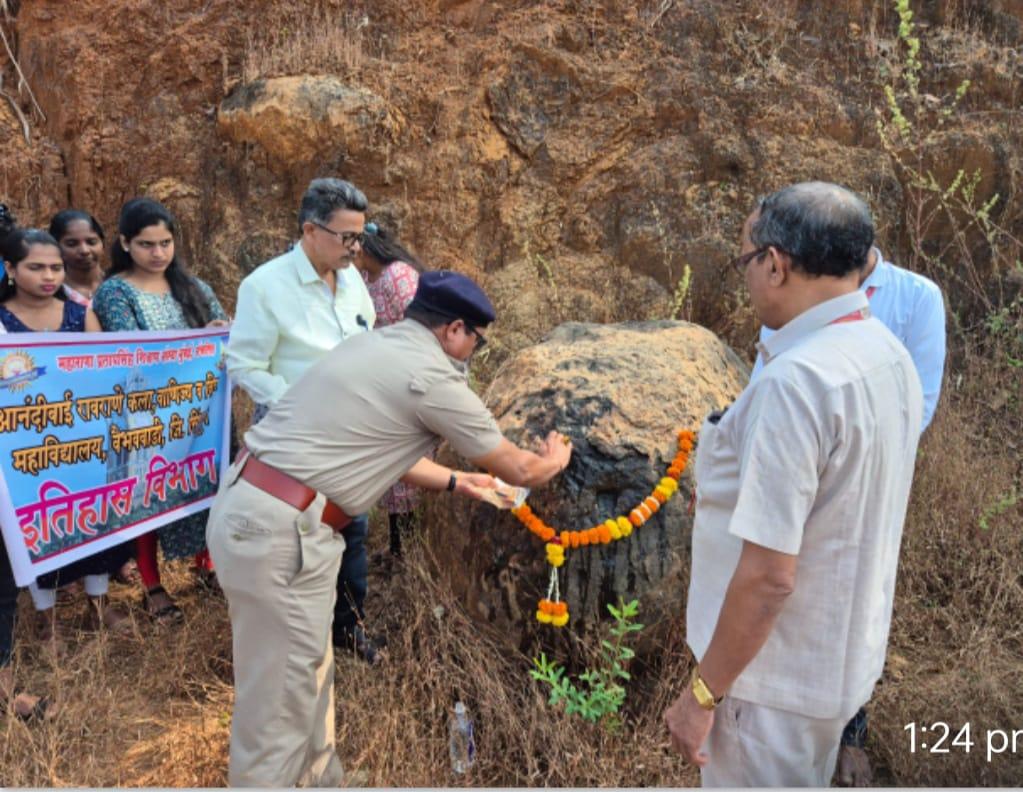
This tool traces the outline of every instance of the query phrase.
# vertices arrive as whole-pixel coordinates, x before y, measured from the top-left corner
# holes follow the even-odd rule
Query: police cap
[[[417,291],[409,309],[418,308],[455,319],[461,319],[473,326],[486,326],[496,319],[494,307],[484,292],[474,281],[462,274],[450,271],[428,271],[420,275]]]

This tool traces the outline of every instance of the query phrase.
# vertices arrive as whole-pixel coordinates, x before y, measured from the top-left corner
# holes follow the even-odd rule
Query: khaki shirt
[[[258,424],[245,433],[245,443],[256,457],[319,491],[350,515],[364,514],[412,466],[445,438],[461,456],[472,460],[496,450],[503,437],[493,417],[467,383],[464,365],[447,356],[432,332],[414,320],[408,320],[345,340],[303,374]]]
[[[697,658],[702,658],[715,630],[722,604],[745,541],[798,558],[794,592],[789,596],[765,644],[731,687],[734,697],[816,718],[850,717],[869,697],[883,667],[893,603],[899,548],[912,478],[922,413],[922,388],[911,358],[896,337],[876,319],[833,323],[853,311],[869,311],[865,294],[858,292],[824,302],[795,318],[762,345],[765,369],[716,423],[705,422],[695,460],[697,496],[692,548],[692,570],[687,612],[687,639]]]

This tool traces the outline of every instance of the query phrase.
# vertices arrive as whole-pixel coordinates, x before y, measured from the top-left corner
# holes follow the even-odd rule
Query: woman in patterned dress
[[[48,230],[51,236],[58,242],[65,267],[65,280],[62,288],[66,299],[90,309],[93,295],[103,281],[105,234],[100,222],[87,211],[75,209],[65,209],[52,216]],[[117,556],[125,559],[119,568],[111,568],[111,579],[126,584],[138,582],[132,550],[129,558],[119,548]]]
[[[159,202],[148,198],[136,198],[125,204],[121,212],[118,227],[119,236],[111,249],[111,268],[93,299],[93,307],[104,331],[167,330],[227,325],[228,318],[212,290],[206,283],[191,275],[175,252],[176,223],[170,212]],[[205,526],[207,514],[203,511],[169,524],[137,538],[137,562],[145,593],[145,606],[152,617],[161,622],[178,621],[184,615],[162,585],[157,560],[157,536],[165,560],[194,556],[201,578],[211,576],[212,569],[205,543]]]
[[[376,312],[376,328],[396,323],[404,318],[405,310],[414,297],[423,267],[420,261],[387,232],[376,223],[366,223],[361,250],[355,262],[362,272]],[[393,557],[401,557],[401,540],[414,528],[415,510],[419,502],[419,490],[399,481],[381,498],[380,505],[388,510],[390,531],[390,552]]]

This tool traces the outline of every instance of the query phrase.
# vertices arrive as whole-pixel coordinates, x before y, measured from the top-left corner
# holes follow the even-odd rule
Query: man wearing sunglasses
[[[698,663],[688,683],[665,716],[674,749],[700,768],[703,786],[829,786],[834,772],[843,728],[869,697],[884,665],[902,529],[908,501],[923,410],[922,388],[910,355],[891,331],[871,315],[867,296],[857,287],[875,235],[870,212],[860,197],[835,184],[813,182],[789,186],[765,198],[746,222],[736,267],[743,272],[755,313],[775,334],[760,346],[765,367],[718,421],[704,422],[695,463],[697,493],[687,614],[687,641]]]
[[[336,571],[347,540],[347,515],[364,512],[399,479],[415,486],[477,499],[496,483],[490,475],[452,470],[426,457],[444,439],[458,455],[514,485],[534,487],[550,480],[569,464],[572,444],[555,430],[548,433],[537,454],[518,447],[502,435],[493,417],[467,383],[467,363],[483,339],[480,329],[495,320],[493,307],[481,289],[463,274],[436,271],[424,273],[403,321],[350,339],[312,366],[245,436],[246,449],[226,474],[211,511],[208,533],[210,552],[221,573],[232,625],[235,695],[231,734],[229,781],[232,786],[338,786],[343,775],[335,747],[332,656],[328,634]]]
[[[253,422],[258,422],[300,376],[340,343],[373,327],[376,318],[372,300],[357,268],[352,265],[360,248],[368,203],[364,194],[349,182],[334,178],[313,179],[303,196],[299,212],[300,240],[286,253],[263,264],[242,281],[226,356],[229,375],[257,403]],[[365,539],[368,528],[367,515],[357,516],[345,530],[346,550],[338,578],[333,639],[339,650],[351,651],[373,666],[384,657],[362,627],[363,609],[368,587],[368,562]]]

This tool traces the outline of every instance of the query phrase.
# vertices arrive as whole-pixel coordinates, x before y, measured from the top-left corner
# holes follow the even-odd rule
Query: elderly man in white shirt
[[[764,370],[723,415],[711,415],[702,428],[695,466],[697,493],[686,639],[698,661],[689,684],[665,715],[674,748],[700,767],[704,786],[828,786],[834,771],[842,728],[869,697],[883,667],[893,602],[898,554],[923,412],[921,384],[908,351],[879,320],[871,318],[867,296],[857,288],[875,233],[868,208],[856,195],[837,185],[817,182],[792,185],[765,198],[744,226],[742,255],[734,263],[744,272],[754,308],[764,325],[779,331],[760,347]]]
[[[932,420],[940,395],[946,354],[946,333],[944,300],[938,285],[924,276],[897,266],[886,260],[878,247],[872,247],[859,287],[868,297],[872,315],[884,324],[905,346],[913,361],[922,384],[924,403],[922,433]],[[865,749],[867,730],[866,708],[861,708],[843,731],[838,761],[837,782],[844,786],[868,786],[872,780],[872,770]],[[763,368],[763,358],[758,354],[750,380],[756,379]],[[760,343],[766,342],[775,332],[762,325],[760,332]]]
[[[358,269],[352,265],[360,247],[368,203],[364,194],[349,182],[336,178],[313,179],[303,196],[299,213],[300,239],[289,251],[259,266],[240,283],[235,317],[226,354],[228,372],[234,383],[241,386],[257,404],[253,422],[258,422],[300,376],[347,338],[372,329],[376,318],[372,300]],[[362,628],[363,606],[367,591],[368,564],[365,542],[368,525],[366,515],[359,515],[345,529],[346,548],[339,573],[334,621],[334,642],[340,649],[354,649],[361,658],[373,664],[382,657]]]

